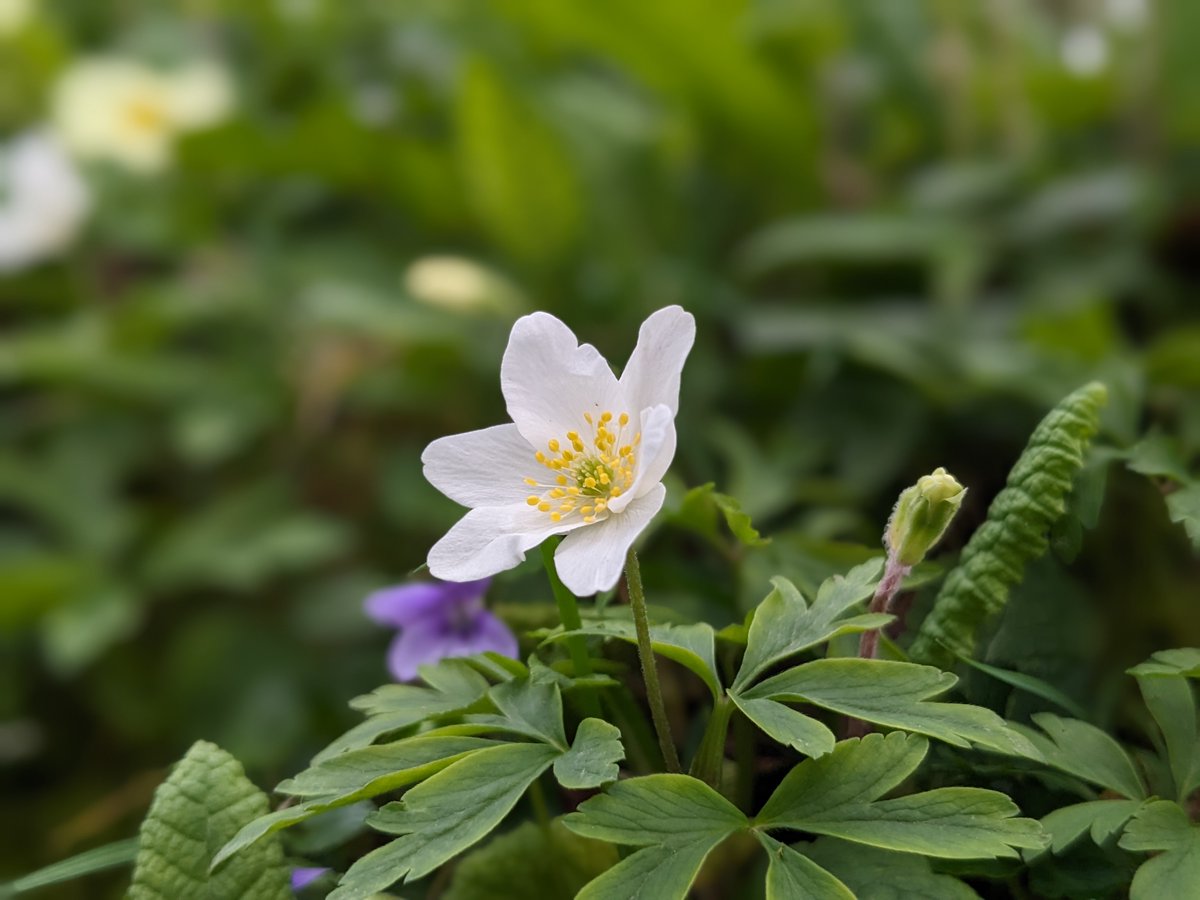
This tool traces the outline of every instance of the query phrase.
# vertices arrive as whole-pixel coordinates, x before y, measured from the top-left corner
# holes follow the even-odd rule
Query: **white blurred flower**
[[[0,0],[0,36],[14,34],[20,31],[28,20],[32,18],[34,5],[33,0]]]
[[[1149,12],[1146,0],[1107,0],[1106,11],[1108,19],[1116,28],[1127,31],[1133,31],[1141,28],[1147,21]]]
[[[79,62],[63,75],[55,90],[55,123],[67,147],[81,157],[111,160],[139,172],[158,172],[169,162],[174,138],[182,132],[204,128],[221,120],[232,106],[233,88],[227,70],[211,62],[197,62],[176,70],[160,71],[130,59],[97,57]]]
[[[403,279],[406,292],[419,302],[457,312],[466,312],[487,309],[510,311],[519,305],[518,293],[511,283],[496,272],[467,258],[448,255],[434,255],[416,259],[408,268]]]
[[[0,272],[22,268],[57,254],[71,242],[86,217],[91,205],[90,193],[84,180],[58,142],[45,132],[29,132],[14,139],[0,150]]]
[[[1063,64],[1073,74],[1083,77],[1096,75],[1106,67],[1109,57],[1107,40],[1099,28],[1090,24],[1082,24],[1071,27],[1063,37],[1060,50]]]

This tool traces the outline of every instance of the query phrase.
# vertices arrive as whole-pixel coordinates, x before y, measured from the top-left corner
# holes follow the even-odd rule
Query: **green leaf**
[[[1130,890],[1130,900],[1161,900],[1194,896],[1196,888],[1200,883],[1200,827],[1190,822],[1186,813],[1178,804],[1161,800],[1145,804],[1126,827],[1119,845],[1124,849],[1134,851],[1161,851],[1137,869]]]
[[[1056,687],[1036,677],[1023,673],[990,665],[965,656],[959,656],[958,660],[998,680],[1051,702],[1077,718],[1084,718],[1087,714],[1080,705]]]
[[[210,864],[215,853],[249,822],[267,812],[267,797],[247,779],[238,761],[212,743],[197,741],[155,793],[153,802],[141,827],[137,863],[128,896],[131,900],[179,900],[183,898],[243,898],[247,900],[288,900],[291,896],[288,875],[279,841],[272,837],[210,874]]]
[[[455,866],[453,879],[442,900],[525,900],[531,895],[531,886],[536,885],[537,900],[571,900],[586,883],[618,862],[618,854],[612,845],[576,836],[555,820],[548,831],[533,822],[526,822],[464,856]]]
[[[1041,847],[1045,841],[1039,824],[1031,819],[1013,818],[1019,811],[1009,798],[997,792],[974,788],[944,788],[887,800],[877,800],[913,772],[923,759],[929,745],[924,738],[896,732],[840,742],[829,756],[802,761],[783,780],[755,820],[756,827],[785,827],[833,836],[881,848],[945,858],[1015,857],[1017,847]]]
[[[403,836],[363,856],[346,873],[328,900],[362,900],[404,878],[408,882],[422,877],[484,837],[506,816],[530,784],[550,766],[559,751],[547,744],[508,744],[477,752],[457,761],[407,792],[402,801],[389,804],[368,820],[372,828]]]
[[[967,885],[953,876],[935,873],[927,859],[911,854],[882,850],[831,838],[821,838],[804,848],[805,855],[844,882],[858,900],[978,900],[978,894]]]
[[[791,747],[810,757],[819,757],[833,750],[836,741],[833,732],[821,722],[772,699],[755,699],[732,693],[729,697],[745,715],[774,740]]]
[[[966,704],[931,702],[931,698],[946,692],[956,684],[957,677],[930,667],[902,662],[848,658],[814,660],[767,679],[744,693],[744,697],[808,703],[888,727],[918,732],[959,747],[979,746],[1005,753],[1039,758],[1034,746],[996,714],[985,708]]]
[[[618,762],[624,758],[620,729],[602,719],[588,718],[581,722],[576,732],[574,742],[569,751],[555,760],[553,767],[555,777],[565,789],[585,789],[596,788],[617,779],[619,772]]]
[[[713,482],[690,489],[684,496],[674,517],[680,524],[713,540],[717,540],[717,512],[721,514],[734,537],[744,546],[761,546],[769,543],[770,539],[763,539],[752,524],[751,517],[742,510],[740,502],[732,496],[715,492]]]
[[[617,843],[644,847],[601,875],[579,894],[580,900],[615,900],[633,897],[652,897],[656,900],[683,900],[703,861],[712,849],[729,835],[748,826],[747,818],[735,807],[698,778],[676,774],[658,774],[616,782],[604,793],[588,800],[562,821],[570,830],[582,836]]]
[[[687,625],[659,624],[650,626],[651,643],[655,653],[683,665],[703,680],[716,701],[722,694],[715,658],[715,640],[713,628],[705,623]],[[561,641],[574,634],[604,637],[622,640],[636,645],[637,639],[634,623],[630,620],[600,620],[585,623],[581,629],[566,631],[555,630],[546,637],[546,641]]]
[[[1167,755],[1178,802],[1185,802],[1195,788],[1200,785],[1200,724],[1197,720],[1198,712],[1192,688],[1188,680],[1180,675],[1138,675],[1137,680],[1146,705],[1159,727],[1167,748]]]
[[[1170,493],[1166,497],[1166,504],[1169,516],[1172,521],[1183,526],[1194,546],[1200,547],[1200,483],[1195,483]]]
[[[1137,677],[1151,675],[1180,675],[1191,678],[1200,678],[1200,648],[1178,648],[1154,653],[1151,659],[1129,670],[1128,673]]]
[[[6,896],[76,879],[93,873],[133,863],[138,855],[139,841],[136,837],[101,846],[49,865],[6,884],[0,884],[0,896]]]
[[[866,614],[846,619],[842,617],[847,610],[872,595],[882,567],[882,559],[874,559],[853,568],[844,576],[838,575],[826,580],[821,586],[811,608],[791,582],[782,578],[771,579],[774,589],[757,608],[749,629],[746,654],[733,685],[733,690],[739,690],[777,662],[836,636],[886,625],[893,617],[876,614]]]
[[[1048,712],[1033,715],[1033,720],[1046,734],[1020,725],[1013,725],[1033,743],[1047,764],[1091,783],[1107,788],[1129,799],[1141,800],[1147,797],[1146,786],[1133,761],[1114,739],[1099,728],[1082,721],[1061,718]]]
[[[492,688],[489,695],[503,716],[522,733],[551,745],[562,751],[567,751],[568,745],[564,729],[561,694],[557,684],[536,682],[522,678],[509,681]]]
[[[770,861],[766,878],[766,900],[857,900],[856,895],[842,881],[803,854],[759,831],[757,836],[768,853]]]
[[[1040,821],[1050,838],[1050,845],[1046,849],[1055,854],[1061,854],[1073,845],[1085,834],[1089,834],[1096,845],[1102,845],[1118,832],[1143,804],[1142,800],[1098,800],[1062,807],[1051,812]],[[1027,858],[1031,859],[1040,854],[1028,854]]]
[[[305,798],[305,802],[273,812],[249,822],[218,853],[212,865],[217,865],[225,859],[269,834],[299,823],[329,810],[406,786],[426,778],[472,752],[497,746],[495,741],[471,737],[420,736],[395,743],[365,747],[335,756],[278,785],[277,792]]]

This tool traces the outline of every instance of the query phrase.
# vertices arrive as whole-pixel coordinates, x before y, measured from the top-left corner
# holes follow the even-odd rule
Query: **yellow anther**
[[[569,431],[565,434],[569,441],[574,442],[580,441],[579,434],[575,431]]]
[[[558,507],[561,512],[571,512],[574,508],[574,504],[571,502],[565,502]]]
[[[562,453],[562,459],[568,462],[574,459],[574,455],[571,451],[565,450]]]
[[[590,413],[584,413],[584,418],[589,424],[593,424],[593,419]]]
[[[551,439],[548,443],[548,447],[551,451],[556,453],[559,451],[560,447],[559,443],[557,439]]]
[[[601,421],[605,423],[612,420],[613,416],[614,415],[610,412],[605,411],[601,416]]]
[[[581,493],[581,489],[577,486],[573,486],[567,488],[568,493],[573,496],[577,496]]]
[[[526,501],[528,505],[533,506],[537,506],[540,501],[540,498],[534,495],[530,495]]]
[[[565,475],[560,475],[556,477],[556,483],[564,487],[567,483],[567,479]]]
[[[537,486],[538,484],[537,480],[529,477],[525,477],[527,478],[523,479],[525,484],[531,486]]]
[[[544,453],[540,451],[536,451],[534,455],[536,460],[540,463],[544,464],[548,461]]]
[[[640,444],[642,437],[641,432],[636,433],[634,438],[633,445],[636,446]]]
[[[557,470],[561,470],[564,465],[564,461],[557,459],[551,460],[548,464],[552,469]]]
[[[626,413],[622,413],[619,418],[619,424],[623,427],[627,425],[629,421],[629,415]]]
[[[562,518],[561,514],[557,512],[552,512],[550,517],[553,522],[559,522]]]
[[[620,448],[619,455],[623,457],[629,455],[632,451],[632,446],[627,445]]]
[[[615,498],[621,495],[622,492],[620,487],[614,486],[610,493],[610,498]]]
[[[607,505],[607,499],[604,498],[596,499],[595,506],[598,511],[601,511],[605,509]]]
[[[580,513],[586,517],[594,514],[595,510],[594,506],[584,506],[580,508]]]
[[[608,485],[610,482],[610,478],[607,472],[601,471],[599,474],[599,480],[602,485]]]
[[[575,451],[580,453],[584,452],[585,448],[584,444],[577,439],[573,441],[572,446]]]
[[[597,484],[596,479],[591,476],[587,476],[584,480],[584,487],[587,489],[592,489],[596,488]]]
[[[591,515],[584,517],[583,521],[587,524],[591,524],[595,522],[595,517]]]
[[[538,510],[544,512],[548,512],[551,508],[551,503],[543,501],[537,505]]]
[[[555,499],[560,499],[566,496],[566,492],[560,488],[555,488],[550,491],[550,496]]]

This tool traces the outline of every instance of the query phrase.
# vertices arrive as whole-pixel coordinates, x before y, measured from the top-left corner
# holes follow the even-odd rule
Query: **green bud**
[[[916,484],[902,492],[889,520],[885,536],[885,543],[892,557],[903,566],[911,566],[920,562],[934,545],[939,541],[961,505],[967,490],[943,468],[939,467],[931,474],[920,478]]]

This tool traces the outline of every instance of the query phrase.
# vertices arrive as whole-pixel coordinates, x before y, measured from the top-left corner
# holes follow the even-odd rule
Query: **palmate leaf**
[[[1118,833],[1143,804],[1140,800],[1114,800],[1093,801],[1061,807],[1046,815],[1041,822],[1050,839],[1050,843],[1046,850],[1055,854],[1061,854],[1077,843],[1086,834],[1098,845],[1102,845]],[[1042,853],[1026,853],[1027,859],[1031,861]]]
[[[166,781],[156,790],[153,803],[141,827],[136,867],[128,896],[131,900],[159,900],[243,898],[247,900],[288,900],[291,896],[288,873],[277,838],[270,838],[225,866],[209,871],[214,854],[247,823],[267,811],[267,797],[247,779],[238,761],[213,744],[201,741],[194,744]]]
[[[769,898],[848,898],[853,896],[841,881],[796,848],[787,848],[764,832],[782,828],[835,836],[872,847],[949,859],[1016,857],[1018,848],[1041,848],[1046,840],[1037,821],[1014,817],[1018,810],[1009,798],[997,792],[971,788],[947,788],[886,800],[879,799],[912,774],[924,758],[929,745],[923,737],[898,733],[842,741],[824,759],[804,761],[789,773],[755,819],[749,820],[711,787],[688,775],[654,775],[618,782],[563,819],[565,825],[579,835],[641,848],[587,886],[578,896],[584,900],[627,900],[633,896],[683,900],[707,855],[728,836],[751,829],[771,856],[767,887]],[[957,900],[963,892],[944,894]]]
[[[950,669],[958,655],[973,657],[978,636],[985,625],[1002,611],[1012,588],[1022,580],[1026,565],[1046,552],[1050,529],[1066,510],[1066,499],[1084,462],[1084,455],[1099,427],[1099,412],[1107,398],[1105,385],[1093,382],[1068,395],[1039,423],[1009,475],[1006,485],[990,505],[987,521],[972,535],[957,565],[948,575],[908,652],[915,661]]]
[[[791,582],[782,578],[773,579],[774,589],[757,608],[749,628],[746,653],[733,685],[733,691],[739,691],[774,664],[838,635],[880,627],[891,621],[892,617],[879,614],[865,614],[843,618],[850,608],[871,596],[882,568],[882,559],[874,559],[855,567],[844,576],[834,576],[822,584],[810,607]]]
[[[888,727],[917,732],[959,747],[978,746],[1004,753],[1040,758],[1033,744],[987,708],[965,704],[932,702],[932,698],[944,693],[957,683],[957,677],[930,667],[894,661],[835,658],[814,661],[795,667],[763,681],[743,693],[742,698],[752,700],[806,702],[846,715]]]
[[[756,818],[756,826],[790,828],[831,836],[881,848],[950,859],[1016,857],[1016,848],[1040,848],[1046,841],[1037,821],[1014,817],[1019,811],[1009,798],[997,792],[973,788],[944,788],[886,800],[877,799],[908,777],[923,760],[929,746],[925,738],[896,732],[885,736],[876,734],[840,742],[832,753],[820,759],[802,761],[784,779]]]
[[[1082,721],[1062,718],[1049,713],[1038,713],[1031,718],[1043,731],[1019,725],[1013,725],[1035,745],[1045,763],[1062,771],[1131,799],[1142,800],[1148,796],[1146,787],[1141,775],[1131,758],[1113,738],[1099,728]]]
[[[559,751],[545,743],[508,744],[475,753],[455,763],[408,791],[403,800],[386,806],[368,820],[375,829],[403,836],[361,857],[346,873],[329,900],[361,900],[385,889],[400,879],[413,880],[424,876],[483,837],[500,823],[533,781],[552,764]]]
[[[1171,801],[1159,800],[1144,805],[1126,827],[1120,842],[1122,848],[1133,851],[1147,851],[1157,854],[1140,866],[1135,874],[1130,890],[1130,900],[1160,900],[1164,898],[1181,898],[1194,896],[1200,881],[1200,826],[1191,822],[1183,808]]]

